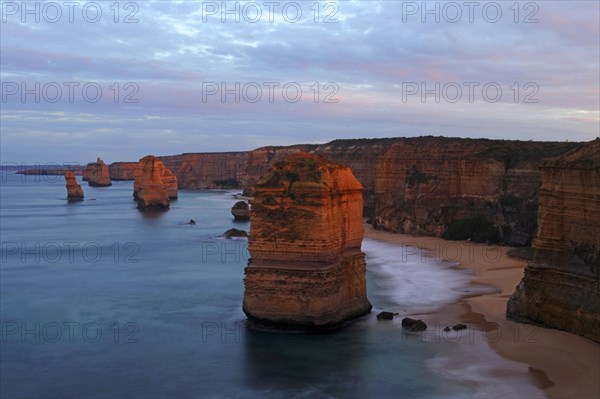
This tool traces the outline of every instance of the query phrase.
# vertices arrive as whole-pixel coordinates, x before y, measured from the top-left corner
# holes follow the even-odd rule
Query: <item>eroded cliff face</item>
[[[255,187],[259,178],[265,174],[275,163],[283,160],[293,154],[304,151],[307,152],[317,147],[316,145],[296,145],[298,146],[280,147],[276,147],[272,146],[259,148],[249,152],[242,169],[242,173],[239,179],[242,183],[244,195],[253,196]]]
[[[175,177],[162,162],[161,160],[151,155],[149,155],[139,160],[136,167],[133,196],[138,202],[138,209],[143,210],[151,208],[160,209],[167,209],[170,205],[170,198],[177,198],[177,182]],[[167,184],[165,184],[164,176],[167,176]],[[175,192],[173,194],[173,183]]]
[[[71,171],[65,171],[64,175],[66,183],[67,195],[67,199],[71,201],[84,200],[84,194],[81,186],[77,183],[75,174]]]
[[[226,152],[222,153],[204,153],[184,154],[172,156],[162,156],[158,158],[175,174],[180,188],[192,189],[241,188],[242,184],[244,169],[248,156],[248,152]]]
[[[245,271],[245,287],[243,308],[253,326],[271,326],[280,328],[321,329],[332,328],[370,311],[371,306],[366,297],[365,260],[361,245],[364,234],[362,223],[362,187],[348,167],[326,161],[320,157],[301,152],[288,157],[285,161],[275,162],[272,168],[257,182],[252,207],[249,251],[252,257]]]
[[[364,212],[376,228],[401,233],[442,236],[454,222],[477,217],[493,226],[499,233],[499,242],[515,245],[529,245],[536,229],[538,193],[541,183],[540,167],[544,159],[561,155],[577,147],[577,143],[531,142],[431,137],[406,138],[336,140],[322,145],[300,145],[284,147],[264,147],[248,152],[193,154],[160,157],[177,176],[180,188],[243,188],[244,194],[252,196],[257,180],[276,163],[297,152],[304,151],[320,155],[329,160],[350,166],[355,176],[364,186]]]
[[[524,276],[507,305],[507,318],[517,321],[541,325],[572,332],[600,343],[600,140],[595,140],[557,159],[548,161],[542,167],[542,186],[539,197],[538,228],[533,244],[532,258],[525,270]]]
[[[535,219],[538,192],[541,182],[539,168],[544,156],[564,152],[574,145],[558,143],[527,143],[491,140],[477,140],[424,137],[401,140],[390,145],[388,149],[376,162],[377,166],[373,223],[376,228],[402,233],[442,236],[452,222],[477,217],[496,225],[502,242],[520,245],[528,244],[536,228]]]
[[[108,166],[109,174],[111,180],[135,180],[135,171],[137,166],[137,162],[114,162]]]
[[[108,169],[105,163],[98,157],[96,162],[87,164],[83,172],[83,179],[88,181],[89,186],[98,187],[107,187],[112,185]]]

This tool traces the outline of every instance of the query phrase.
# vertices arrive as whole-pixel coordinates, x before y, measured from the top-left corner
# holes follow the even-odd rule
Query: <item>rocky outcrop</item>
[[[221,153],[194,153],[159,157],[168,168],[175,174],[180,188],[191,189],[224,189],[241,188],[242,184],[241,182],[244,166],[248,156],[248,152],[225,152]]]
[[[248,237],[248,233],[244,230],[237,229],[233,228],[232,228],[228,230],[223,234],[223,237],[227,239],[236,238],[246,238]]]
[[[108,166],[109,174],[111,180],[123,180],[127,181],[131,180],[135,180],[135,171],[137,166],[137,162],[114,162]]]
[[[83,173],[83,178],[88,181],[89,186],[98,187],[107,187],[112,185],[112,184],[108,169],[105,163],[99,158],[97,158],[97,161],[93,163],[88,163]]]
[[[134,185],[134,197],[138,202],[138,208],[144,210],[149,208],[162,209],[170,208],[170,198],[163,179],[166,167],[161,160],[151,155],[149,155],[139,160],[136,170]]]
[[[470,226],[482,220],[482,230],[490,230],[497,241],[513,245],[529,245],[536,230],[538,194],[541,183],[540,167],[544,159],[558,156],[576,148],[579,143],[534,142],[433,137],[362,139],[338,140],[319,145],[297,145],[285,147],[262,147],[249,152],[199,153],[159,157],[176,176],[180,188],[196,189],[215,188],[243,188],[244,194],[252,196],[257,180],[276,163],[299,151],[311,152],[332,161],[348,165],[364,188],[363,195],[364,213],[378,229],[401,233],[442,236],[452,227],[452,231],[460,231],[462,226]]]
[[[315,145],[294,145],[296,146],[282,147],[269,146],[259,148],[249,152],[242,169],[243,173],[240,177],[244,189],[243,193],[247,196],[252,196],[258,179],[264,175],[275,163],[283,160],[293,154],[303,151],[308,152],[313,150],[318,147]]]
[[[326,329],[336,327],[349,320],[370,312],[371,306],[366,296],[365,271],[365,254],[360,250],[364,232],[362,224],[362,187],[349,168],[306,153],[297,153],[274,165],[256,184],[249,240],[249,251],[252,257],[245,270],[245,287],[243,308],[252,326],[262,328],[273,326],[278,329]]]
[[[163,186],[167,195],[171,199],[178,199],[178,181],[176,176],[168,167],[164,166],[162,170],[162,174],[161,179],[162,177]]]
[[[600,138],[542,165],[542,186],[540,190],[537,233],[533,242],[532,258],[525,270],[524,276],[507,304],[507,317],[512,320],[555,328],[581,335],[600,343]]]
[[[570,143],[544,143],[489,140],[478,140],[432,137],[403,139],[391,144],[377,161],[373,223],[376,228],[401,233],[442,236],[453,222],[466,221],[475,218],[494,227],[489,238],[496,237],[496,241],[518,245],[528,245],[535,230],[538,192],[541,182],[541,175],[538,169],[545,157],[563,153],[577,145]]]
[[[74,172],[70,171],[65,171],[64,175],[66,183],[67,195],[67,199],[71,201],[84,200],[84,194],[81,186],[77,182]]]
[[[250,220],[250,212],[251,214],[250,208],[247,202],[243,201],[239,201],[232,207],[231,212],[234,217],[235,221],[245,221]]]

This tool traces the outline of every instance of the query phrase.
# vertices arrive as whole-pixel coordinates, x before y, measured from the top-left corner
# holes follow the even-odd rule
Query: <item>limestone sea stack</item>
[[[138,202],[138,208],[144,210],[149,208],[162,209],[169,208],[171,196],[177,197],[177,181],[173,174],[166,167],[161,160],[152,155],[149,155],[139,160],[135,172],[134,191],[133,196]]]
[[[261,329],[313,331],[332,329],[352,319],[370,313],[371,307],[366,295],[366,262],[361,247],[364,231],[362,223],[362,187],[348,167],[333,163],[315,155],[299,152],[275,164],[257,183],[253,203],[248,247],[251,257],[245,270],[243,309],[251,327]]]
[[[77,183],[75,174],[71,171],[65,171],[64,176],[66,181],[67,197],[68,200],[73,201],[84,200],[84,194],[81,186]]]
[[[507,317],[512,320],[555,328],[581,335],[600,343],[600,138],[556,159],[545,162],[542,168],[542,185],[539,196],[538,227],[534,241],[532,258],[525,270],[524,276],[507,304]]]
[[[251,214],[250,208],[248,203],[244,201],[239,201],[232,207],[231,212],[234,217],[235,221],[245,221],[250,220],[250,212]]]
[[[107,187],[112,185],[108,169],[105,163],[99,158],[97,158],[97,161],[92,163],[88,163],[83,173],[84,175],[84,180],[88,181],[89,186],[98,187]]]

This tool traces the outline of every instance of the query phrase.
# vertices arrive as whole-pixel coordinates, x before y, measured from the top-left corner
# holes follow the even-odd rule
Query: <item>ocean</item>
[[[182,191],[166,213],[139,213],[132,198],[132,182],[114,181],[110,188],[95,188],[81,182],[86,198],[83,202],[67,202],[63,176],[26,176],[3,172],[0,192],[1,246],[0,281],[0,321],[2,329],[0,360],[0,397],[5,398],[342,398],[404,398],[545,397],[526,376],[527,366],[500,358],[485,342],[467,339],[441,339],[438,330],[420,334],[403,334],[398,316],[394,321],[377,321],[375,315],[382,310],[400,312],[402,316],[434,312],[462,297],[473,275],[452,264],[418,256],[408,257],[405,248],[365,238],[363,249],[367,255],[367,292],[374,312],[333,333],[314,335],[261,333],[247,330],[241,306],[243,294],[243,273],[248,257],[246,239],[225,240],[219,236],[231,227],[249,230],[249,223],[234,222],[229,210],[236,201],[228,191]],[[185,224],[193,218],[197,225]]]

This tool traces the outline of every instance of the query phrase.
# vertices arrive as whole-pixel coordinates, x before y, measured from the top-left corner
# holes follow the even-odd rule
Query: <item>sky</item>
[[[244,151],[267,145],[326,142],[335,139],[434,135],[459,137],[556,141],[589,141],[600,135],[600,1],[468,1],[446,2],[374,1],[163,1],[111,2],[59,1],[1,1],[0,76],[2,82],[0,156],[2,163],[86,163],[100,156],[107,162],[136,160],[148,154],[167,155],[188,152]]]

